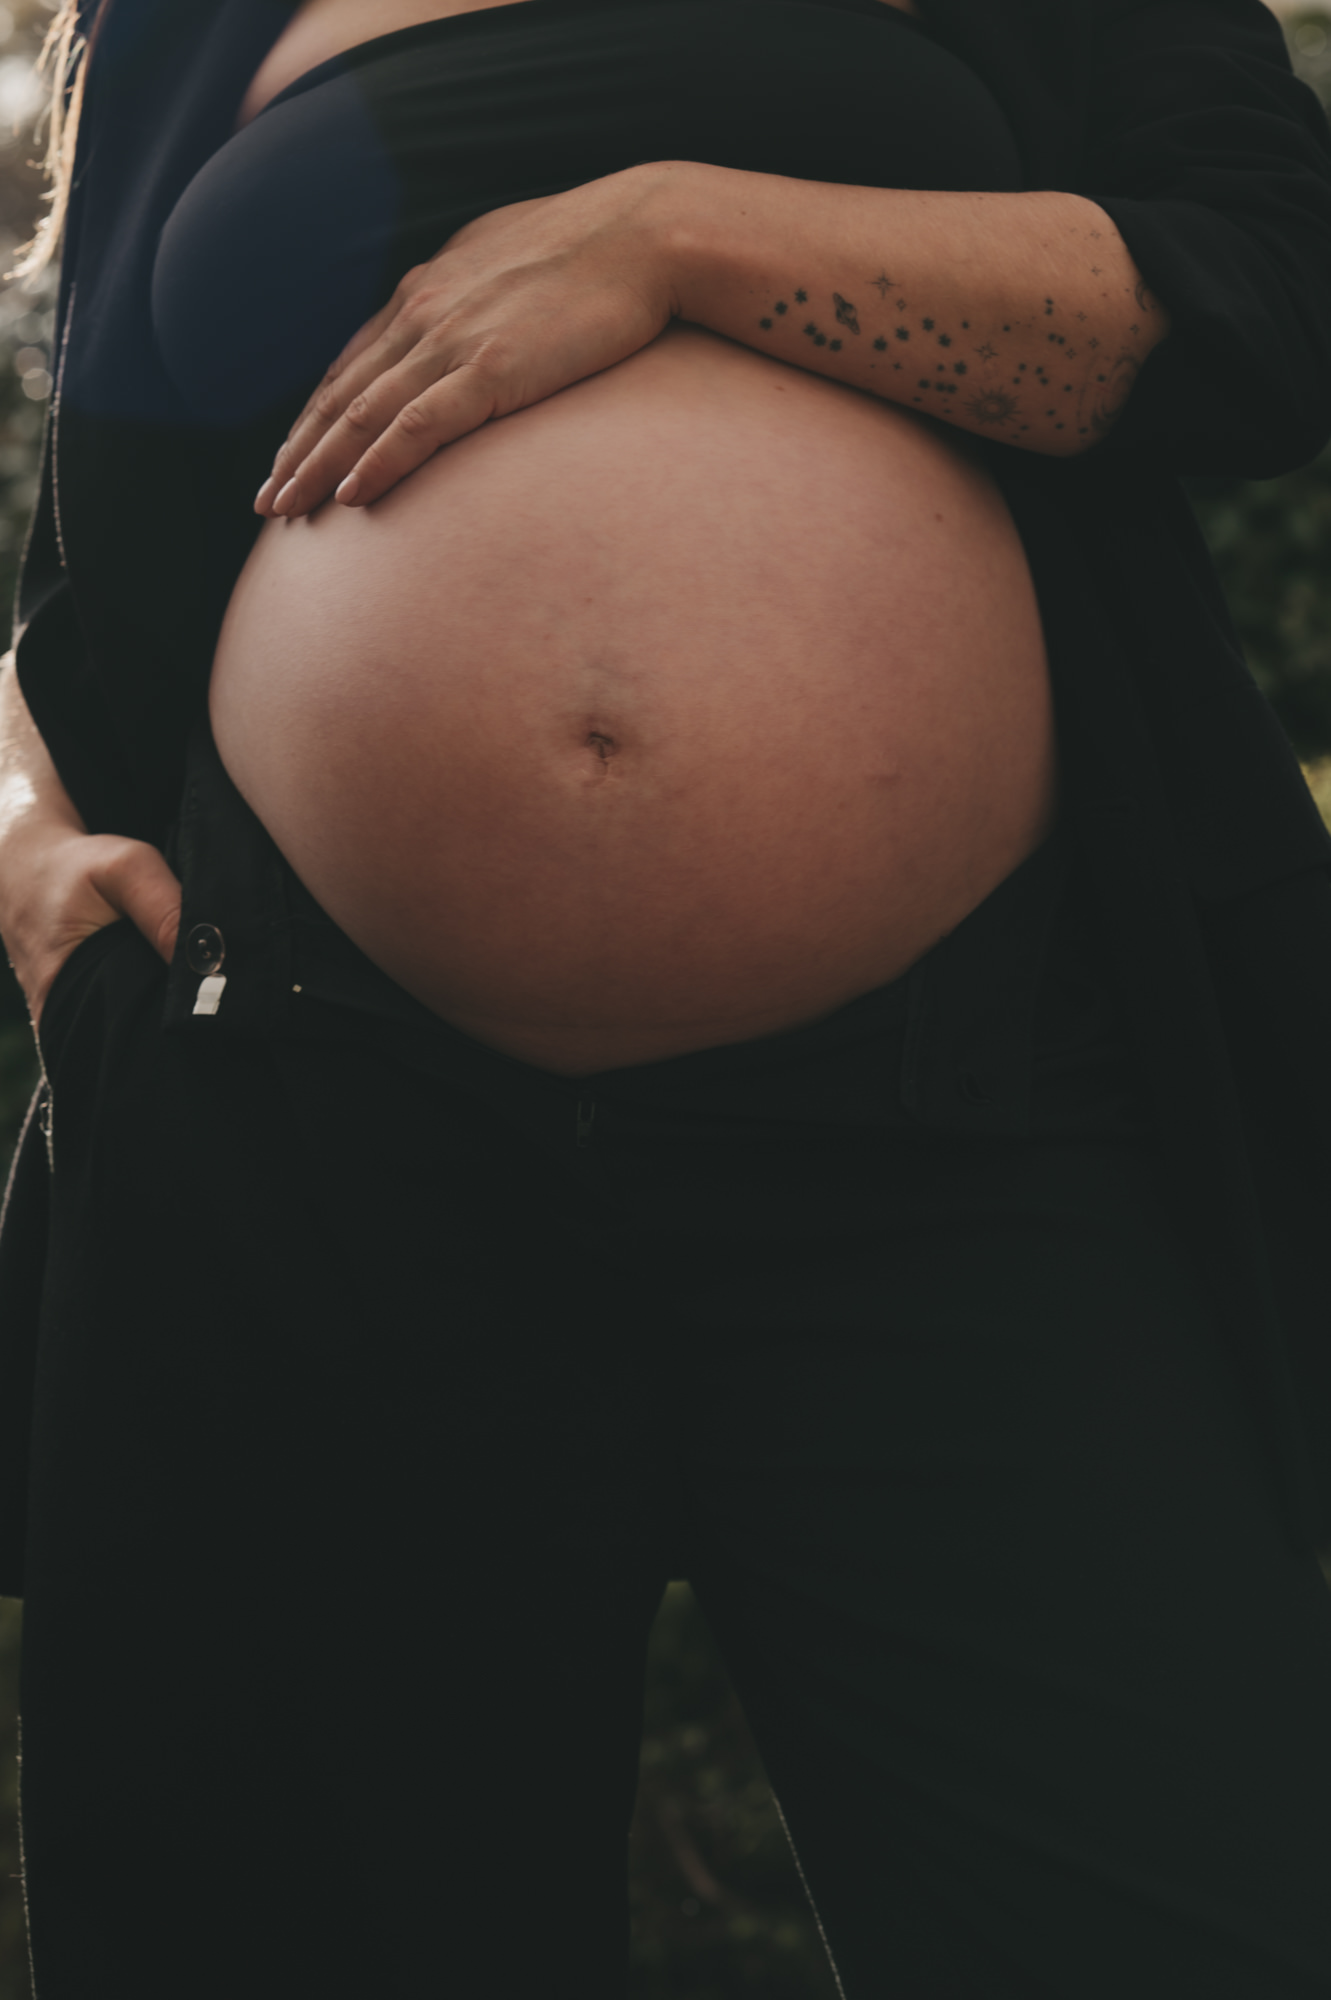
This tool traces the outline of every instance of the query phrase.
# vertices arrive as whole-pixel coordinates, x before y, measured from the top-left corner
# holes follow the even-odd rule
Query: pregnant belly
[[[1005,502],[973,454],[929,422],[691,328],[675,327],[630,361],[458,441],[367,511],[326,506],[309,519],[267,524],[233,593],[214,662],[210,706],[220,756],[312,895],[371,958],[439,1015],[484,1042],[554,1072],[583,1073],[762,1035],[813,1019],[901,973],[991,891],[1047,832],[1054,811],[1055,755],[1046,659],[1030,573]]]

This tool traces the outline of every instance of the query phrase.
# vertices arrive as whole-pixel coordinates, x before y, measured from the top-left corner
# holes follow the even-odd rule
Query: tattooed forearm
[[[1094,386],[1084,399],[1085,411],[1091,429],[1098,437],[1106,434],[1113,426],[1124,407],[1141,370],[1141,364],[1132,353],[1123,353],[1109,366],[1096,374]]]
[[[737,174],[745,201],[722,256],[710,261],[696,305],[683,285],[681,313],[796,365],[812,369],[962,429],[1038,452],[1067,456],[1092,448],[1117,422],[1149,353],[1170,331],[1169,312],[1152,293],[1104,212],[1083,197],[1049,193],[992,196],[844,188]],[[757,271],[782,272],[770,249],[783,244],[793,252],[777,285]],[[873,239],[889,235],[895,246],[885,262]]]

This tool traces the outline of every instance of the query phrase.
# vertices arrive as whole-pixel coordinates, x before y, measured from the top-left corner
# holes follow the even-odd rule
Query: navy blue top
[[[246,422],[312,388],[345,342],[383,304],[405,271],[433,256],[463,223],[504,204],[573,187],[645,160],[679,159],[821,181],[913,189],[1016,190],[1023,185],[1017,147],[1002,111],[979,77],[913,18],[880,0],[522,0],[381,35],[306,73],[216,151],[183,191],[162,232],[151,285],[154,329],[165,368],[194,416],[217,423]]]

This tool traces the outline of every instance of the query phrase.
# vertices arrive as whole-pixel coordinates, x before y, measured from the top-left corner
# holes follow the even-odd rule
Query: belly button
[[[615,753],[616,746],[613,738],[601,732],[594,731],[589,733],[586,739],[586,747],[593,750],[602,762],[608,762]]]

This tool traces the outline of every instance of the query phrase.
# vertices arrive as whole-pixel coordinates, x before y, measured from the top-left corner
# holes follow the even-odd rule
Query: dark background
[[[836,1991],[741,1712],[687,1586],[672,1585],[658,1619],[650,1662],[638,1808],[629,1847],[636,1937],[631,2000],[740,2000],[835,2000]],[[1190,495],[1214,552],[1255,673],[1288,730],[1322,806],[1331,818],[1331,455],[1330,451],[1303,471],[1266,482],[1214,479],[1190,482]],[[0,602],[9,605],[34,488],[36,458],[50,386],[53,281],[0,283]],[[32,228],[40,189],[32,124],[38,100],[30,69],[50,15],[44,0],[0,0],[0,273],[7,273]],[[15,1812],[17,1675],[21,1606],[0,1598],[0,2000],[29,2000]],[[26,1011],[12,974],[0,967],[0,1168],[7,1159],[37,1072]],[[1331,10],[1281,6],[1290,51],[1301,74],[1331,103]]]

